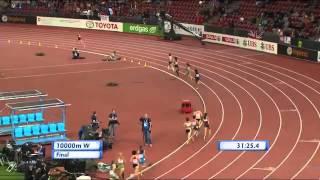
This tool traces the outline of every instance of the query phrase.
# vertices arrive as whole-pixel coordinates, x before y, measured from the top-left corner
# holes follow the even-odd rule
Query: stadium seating
[[[58,131],[62,132],[65,131],[65,123],[57,123]]]
[[[23,128],[23,132],[24,136],[31,136],[32,135],[31,126],[24,126]]]
[[[41,130],[41,134],[48,134],[49,133],[48,129],[48,125],[46,124],[41,124],[40,126]]]
[[[32,134],[35,135],[40,135],[40,125],[36,124],[37,125],[33,125],[32,128]]]
[[[57,125],[55,124],[49,124],[49,131],[50,133],[54,133],[57,132]]]
[[[14,131],[15,141],[18,146],[27,142],[40,143],[47,143],[58,140],[65,140],[66,138],[65,126],[64,122],[57,122],[59,123],[39,124],[35,124],[18,127],[15,127]]]
[[[14,134],[16,138],[20,138],[23,137],[23,128],[21,127],[17,127],[16,129],[15,127]]]
[[[58,122],[60,123],[41,124],[36,124],[19,127],[16,127],[14,130],[14,134],[16,138],[24,138],[32,136],[47,135],[55,133],[61,133],[65,132],[65,126],[63,122]]]
[[[41,112],[37,112],[35,115],[35,120],[38,121],[43,121],[44,120],[43,115],[43,113]]]
[[[20,114],[19,117],[20,123],[26,123],[27,121],[27,116],[24,114]]]
[[[42,112],[36,112],[38,113],[33,113],[23,114],[15,115],[11,117],[12,116],[4,116],[0,117],[0,129],[3,126],[10,126],[12,122],[15,124],[21,125],[24,124],[29,123],[40,122],[44,121],[43,114]]]
[[[13,121],[14,124],[18,124],[19,123],[19,119],[18,115],[15,115],[12,117]]]
[[[28,122],[34,122],[35,120],[35,114],[33,113],[29,113],[28,115],[27,113]]]
[[[7,125],[11,125],[11,120],[9,116],[4,116],[0,119],[2,119],[2,121],[1,125],[6,126]]]

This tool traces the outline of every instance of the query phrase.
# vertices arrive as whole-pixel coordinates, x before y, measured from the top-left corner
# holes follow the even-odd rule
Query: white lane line
[[[317,143],[316,141],[317,145],[317,146],[314,152],[309,159],[300,170],[296,172],[297,173],[293,175],[290,179],[292,180],[297,178],[297,177],[308,165],[317,153],[320,147],[320,142],[319,139]],[[301,140],[300,141],[301,143]]]
[[[309,140],[300,140],[300,142],[311,143],[320,143],[320,139],[313,139]]]
[[[254,56],[267,55],[264,53],[253,53],[255,54],[242,55],[240,56],[245,57],[250,57]]]
[[[62,67],[75,66],[88,65],[101,64],[105,64],[105,62],[93,62],[85,63],[79,62],[81,63],[69,63],[54,65],[37,66],[27,67],[10,68],[8,68],[0,69],[0,71],[8,71],[25,70],[33,69],[50,68]]]
[[[283,109],[281,110],[279,111],[281,112],[297,112],[297,109]]]
[[[61,75],[74,74],[88,73],[97,72],[109,71],[120,70],[127,70],[131,69],[144,68],[141,66],[135,66],[133,67],[115,68],[113,68],[98,69],[90,70],[77,71],[69,72],[54,73],[40,74],[33,75],[17,76],[12,76],[1,78],[0,79],[4,80],[11,79],[31,78],[38,77],[55,76]]]
[[[272,171],[276,168],[272,167],[267,167],[261,168],[255,167],[257,168],[251,168],[255,170],[269,171]]]

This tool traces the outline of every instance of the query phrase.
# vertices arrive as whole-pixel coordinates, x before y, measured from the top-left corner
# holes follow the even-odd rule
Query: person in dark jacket
[[[152,147],[151,134],[152,123],[151,122],[151,118],[148,117],[148,114],[145,114],[144,116],[140,118],[140,122],[142,126],[142,131],[144,144],[149,146]]]
[[[99,127],[99,121],[98,120],[96,111],[94,111],[91,116],[91,120],[92,126],[94,129],[98,129]]]
[[[119,126],[120,124],[118,120],[118,117],[116,111],[113,109],[111,113],[109,114],[108,119],[109,117],[109,122],[108,124],[110,136],[114,137],[115,135],[115,130],[118,124]]]

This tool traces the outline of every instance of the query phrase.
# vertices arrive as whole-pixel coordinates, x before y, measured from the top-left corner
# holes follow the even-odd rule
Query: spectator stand
[[[13,102],[18,100],[36,98],[40,100],[38,101],[44,101],[42,100],[48,95],[38,90],[26,90],[24,91],[18,91],[4,92],[0,92],[0,101],[5,102],[4,104],[7,102]],[[0,110],[1,117],[0,115],[0,135],[7,135],[11,134],[11,122],[13,122],[17,124],[26,124],[30,123],[27,120],[27,115],[25,114],[20,114],[15,116],[11,118],[7,111],[7,106],[3,105],[5,106]],[[42,112],[38,112],[38,116],[42,114],[44,112],[40,111]],[[3,115],[6,114],[8,115]]]
[[[50,100],[36,101],[27,102],[9,103],[5,104],[9,109],[11,113],[10,117],[13,119],[16,117],[16,113],[22,113],[27,112],[27,120],[33,124],[21,125],[13,121],[11,122],[12,128],[11,132],[13,141],[15,141],[16,145],[21,145],[27,142],[38,143],[46,144],[57,140],[66,140],[65,120],[66,122],[66,107],[71,105],[65,103],[59,99],[48,99]],[[43,114],[33,113],[35,111],[43,110],[46,109],[46,115],[52,119],[48,122],[44,123]],[[53,113],[53,116],[47,115],[48,113]],[[58,114],[62,117],[55,119],[58,115]],[[54,114],[54,112],[59,113]]]

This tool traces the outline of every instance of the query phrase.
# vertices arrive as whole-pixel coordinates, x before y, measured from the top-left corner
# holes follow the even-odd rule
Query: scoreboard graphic
[[[103,145],[102,141],[97,141],[87,140],[85,141],[55,141],[52,146],[52,159],[101,159],[103,154]]]

